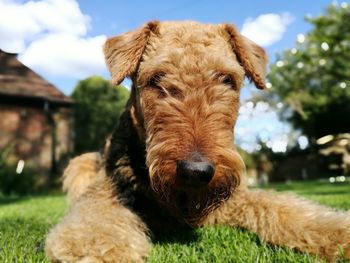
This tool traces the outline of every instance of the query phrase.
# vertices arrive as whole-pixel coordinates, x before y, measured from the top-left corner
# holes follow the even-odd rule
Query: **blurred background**
[[[58,185],[60,175],[69,158],[86,151],[97,151],[103,146],[105,139],[111,132],[129,96],[130,80],[125,80],[121,86],[112,86],[104,64],[102,46],[107,38],[133,29],[150,20],[195,20],[206,23],[233,23],[240,29],[241,33],[265,48],[269,56],[269,72],[266,80],[268,91],[258,91],[249,83],[242,89],[240,115],[235,130],[235,142],[246,164],[249,185],[265,185],[271,182],[316,181],[338,184],[348,181],[350,173],[350,6],[348,1],[320,1],[309,3],[297,1],[264,1],[252,0],[240,2],[219,0],[215,1],[205,0],[152,1],[146,3],[142,1],[40,0],[36,1],[0,0],[0,193],[7,195],[36,193]]]

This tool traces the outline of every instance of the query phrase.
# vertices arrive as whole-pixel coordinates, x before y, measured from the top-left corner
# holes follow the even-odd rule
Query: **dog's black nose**
[[[187,186],[192,186],[194,187],[207,185],[211,180],[215,172],[215,166],[212,164],[206,161],[198,161],[200,162],[192,161],[184,161],[180,160],[182,161],[177,161],[177,168],[176,172],[178,177],[181,182]]]

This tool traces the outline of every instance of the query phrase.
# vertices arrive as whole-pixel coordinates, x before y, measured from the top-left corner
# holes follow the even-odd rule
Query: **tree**
[[[305,35],[298,35],[296,46],[277,55],[277,62],[271,66],[271,70],[268,76],[273,91],[266,96],[270,104],[281,107],[280,116],[291,123],[295,128],[299,129],[312,140],[325,135],[342,133],[350,131],[350,9],[347,3],[342,3],[340,7],[333,3],[327,7],[325,14],[321,15],[316,18],[307,18],[307,21],[313,25],[313,29]]]
[[[72,93],[72,97],[77,104],[75,110],[75,152],[79,153],[98,150],[104,145],[106,137],[112,132],[123,110],[129,96],[129,92],[124,86],[113,86],[110,82],[99,76],[93,76],[79,82]]]

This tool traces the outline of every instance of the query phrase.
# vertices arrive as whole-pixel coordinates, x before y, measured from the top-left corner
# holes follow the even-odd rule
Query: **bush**
[[[38,178],[38,174],[31,168],[27,167],[19,174],[16,173],[16,165],[7,163],[8,156],[10,152],[10,147],[5,147],[5,150],[0,153],[0,192],[5,195],[9,195],[13,194],[18,195],[26,195],[31,193],[35,193],[39,191]]]
[[[72,97],[76,103],[75,110],[75,153],[78,154],[93,151],[98,151],[104,146],[106,138],[111,134],[124,108],[129,97],[129,92],[125,87],[119,86],[114,86],[107,80],[98,76],[92,76],[79,82],[72,93]]]

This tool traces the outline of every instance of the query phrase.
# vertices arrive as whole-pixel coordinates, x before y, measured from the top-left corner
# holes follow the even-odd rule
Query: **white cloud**
[[[84,36],[87,32],[89,25],[90,17],[81,13],[78,3],[73,0],[43,0],[38,2],[33,2],[31,1],[24,5],[27,10],[43,29],[53,32],[69,33]]]
[[[80,78],[99,73],[105,68],[102,50],[102,46],[106,38],[104,35],[92,37],[87,35],[90,25],[90,17],[82,13],[76,0],[49,0],[29,1],[25,3],[20,3],[13,0],[0,0],[0,48],[8,52],[19,53],[19,59],[24,63],[35,70],[38,70],[45,73],[67,77]]]
[[[278,14],[270,13],[261,15],[254,19],[250,18],[246,19],[244,23],[242,28],[241,33],[258,44],[265,47],[269,46],[280,40],[283,36],[286,30],[288,25],[289,25],[293,22],[294,18],[290,13],[286,13]]]
[[[44,72],[57,75],[70,76],[77,78],[83,78],[88,76],[88,75],[100,73],[101,69],[105,69],[104,61],[101,52],[103,43],[105,42],[106,38],[105,36],[99,36],[92,38],[80,38],[74,35],[61,33],[57,33],[55,34],[48,34],[39,40],[31,42],[23,54],[19,56],[20,60],[25,64]]]
[[[0,1],[0,48],[10,52],[20,52],[24,50],[25,46],[25,41],[35,35],[40,33],[41,29],[38,23],[33,18],[26,10],[25,6],[20,6],[16,4],[9,1]]]

